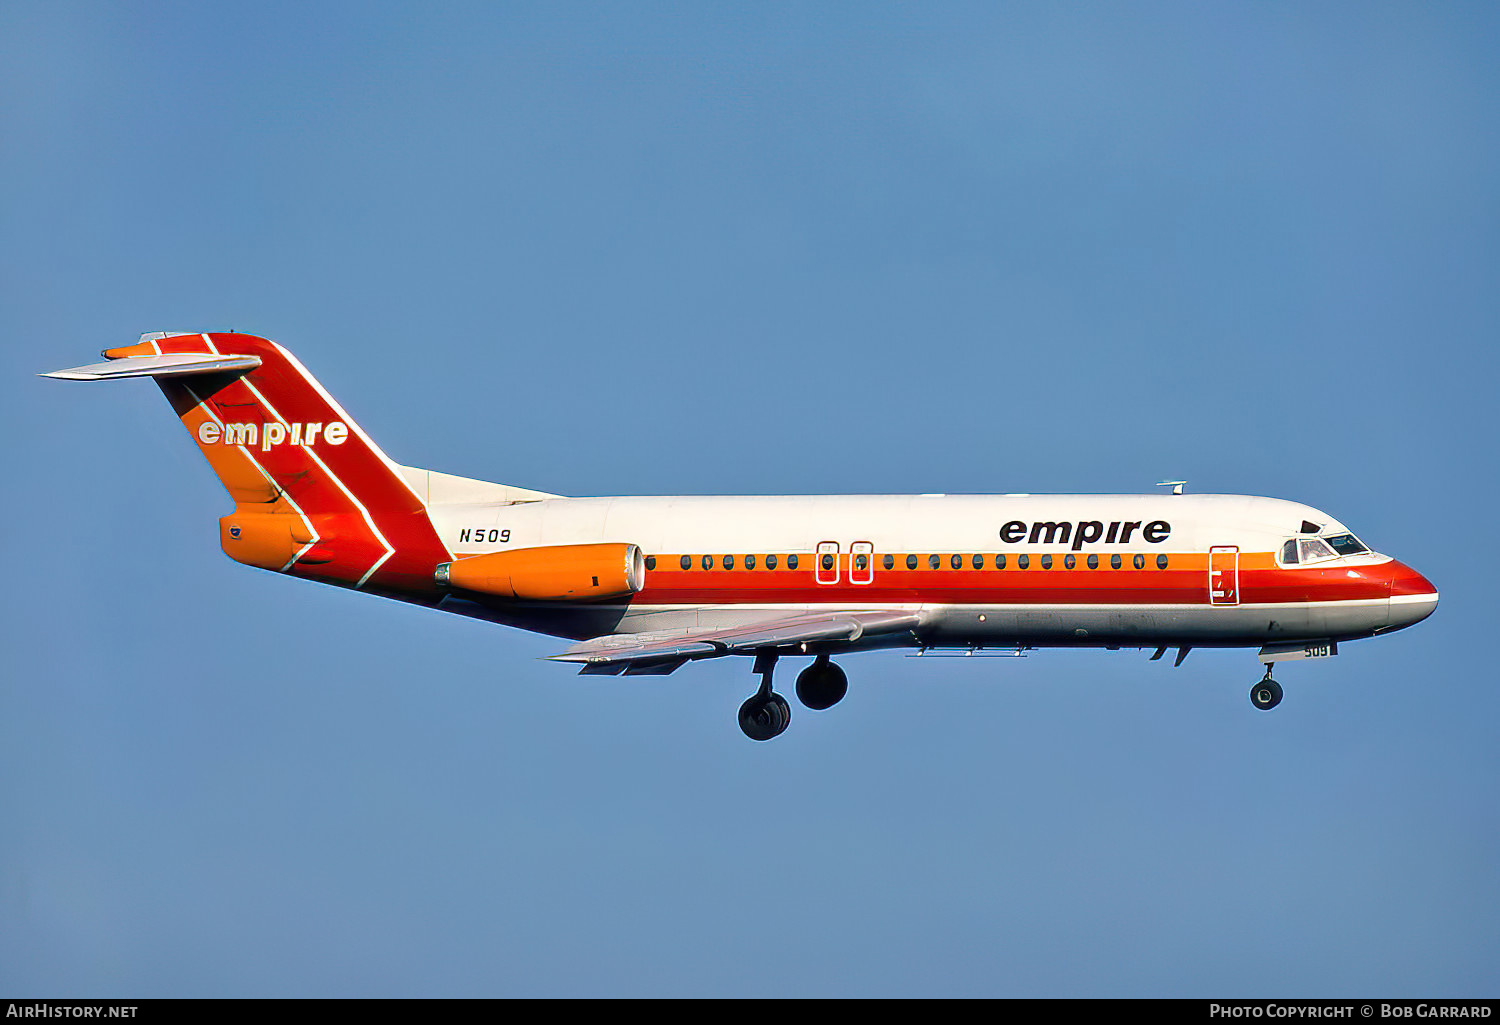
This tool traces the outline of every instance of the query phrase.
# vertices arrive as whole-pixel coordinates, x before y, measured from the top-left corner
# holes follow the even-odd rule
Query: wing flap
[[[891,634],[913,629],[920,623],[917,613],[893,611],[802,614],[781,617],[740,626],[640,634],[613,634],[581,642],[547,659],[584,664],[584,673],[610,675],[612,670],[630,675],[669,673],[690,660],[787,648],[814,642],[854,642],[868,636]]]

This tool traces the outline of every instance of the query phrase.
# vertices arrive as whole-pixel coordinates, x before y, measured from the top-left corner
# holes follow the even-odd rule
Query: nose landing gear
[[[1282,687],[1272,678],[1270,665],[1268,663],[1265,676],[1250,689],[1250,700],[1256,708],[1267,711],[1274,708],[1281,702],[1283,695]]]

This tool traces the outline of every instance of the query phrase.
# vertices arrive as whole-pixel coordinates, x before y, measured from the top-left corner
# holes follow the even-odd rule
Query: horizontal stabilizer
[[[162,355],[122,357],[105,362],[51,372],[38,376],[67,380],[95,381],[141,377],[157,378],[231,371],[248,371],[261,365],[261,358],[254,356],[232,356],[189,354],[168,354]]]

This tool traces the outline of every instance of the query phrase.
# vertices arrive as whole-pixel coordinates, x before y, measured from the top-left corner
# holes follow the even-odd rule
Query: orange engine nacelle
[[[509,599],[550,601],[567,600],[601,600],[625,597],[639,591],[643,587],[645,568],[641,551],[635,544],[607,543],[539,547],[474,556],[438,565],[434,580],[441,586],[479,592]]]

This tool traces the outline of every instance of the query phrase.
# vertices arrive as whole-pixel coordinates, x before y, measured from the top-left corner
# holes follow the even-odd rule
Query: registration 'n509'
[[[511,531],[507,529],[481,528],[464,528],[459,533],[459,543],[508,543],[511,538]]]
[[[1336,641],[1318,641],[1269,644],[1262,647],[1259,658],[1262,663],[1268,665],[1274,662],[1331,657],[1339,654]]]

